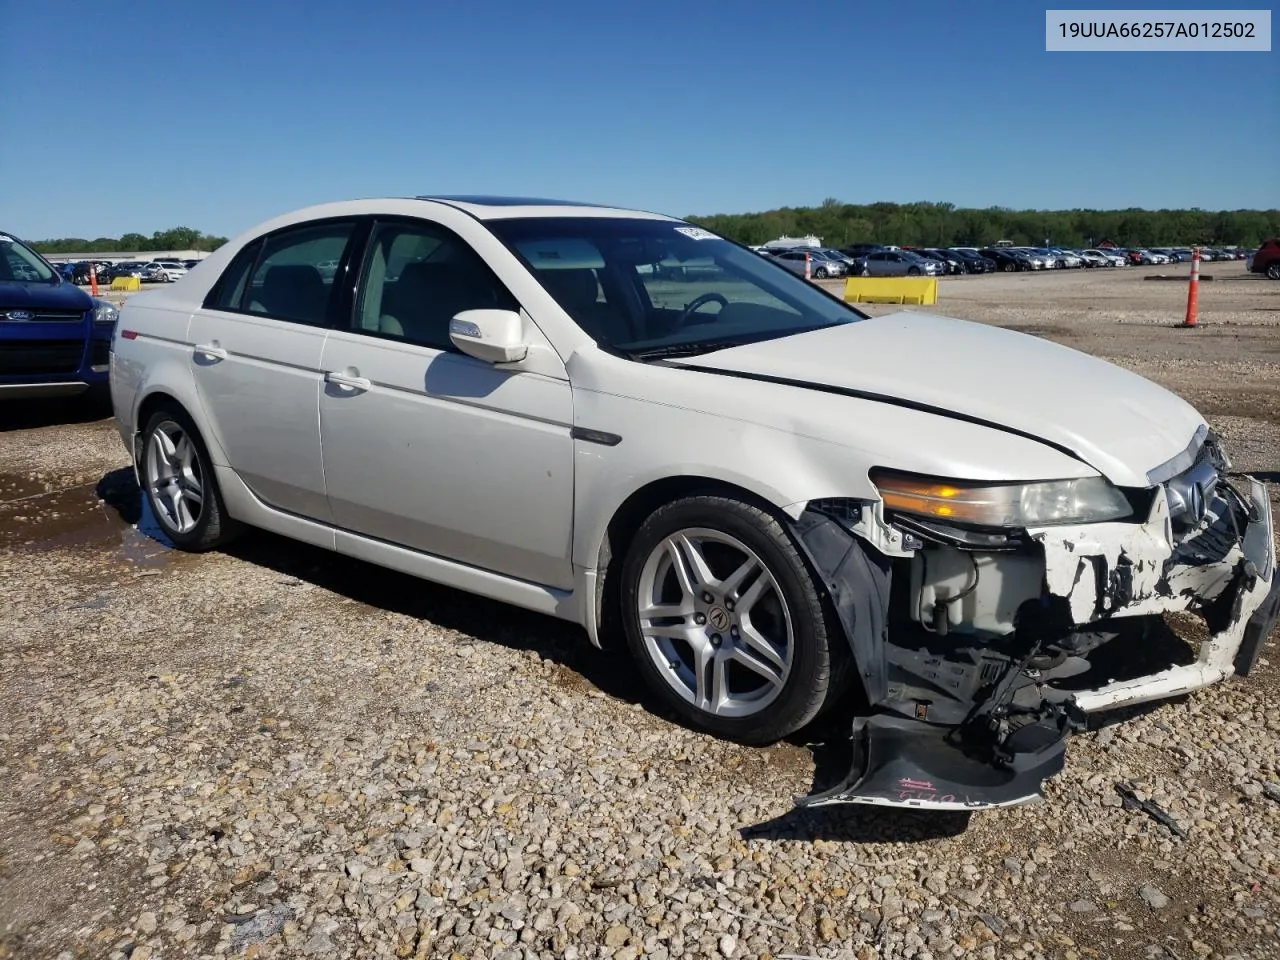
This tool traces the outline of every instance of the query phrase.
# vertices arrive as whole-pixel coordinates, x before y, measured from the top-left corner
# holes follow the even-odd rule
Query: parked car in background
[[[945,251],[948,255],[958,258],[967,274],[980,274],[994,271],[996,265],[991,261],[983,257],[976,249],[962,248],[952,248]]]
[[[1280,238],[1274,238],[1266,241],[1252,255],[1247,262],[1247,268],[1250,272],[1262,274],[1273,280],[1280,280]]]
[[[115,266],[112,271],[112,279],[124,277],[137,277],[142,283],[170,282],[168,276],[160,265],[152,261],[125,261]]]
[[[1052,259],[1055,268],[1064,269],[1075,269],[1083,266],[1083,261],[1080,255],[1074,251],[1058,248],[1048,248],[1047,252]]]
[[[164,272],[168,281],[172,282],[182,278],[187,272],[187,267],[180,261],[156,261],[156,265],[160,267]]]
[[[116,263],[111,270],[111,279],[131,277],[135,277],[141,280],[144,271],[147,267],[149,262],[145,261],[132,260]]]
[[[966,272],[964,260],[952,251],[936,248],[917,248],[912,251],[921,256],[940,262],[944,267],[947,275],[958,275]]]
[[[1084,253],[1097,256],[1102,258],[1105,266],[1114,267],[1127,266],[1129,261],[1126,255],[1120,251],[1112,248],[1099,248],[1084,251]]]
[[[93,298],[63,277],[50,263],[16,237],[0,232],[0,398],[71,395],[94,388],[103,395],[108,379],[110,342],[117,314],[113,305]]]
[[[806,258],[808,258],[808,267],[811,277],[815,279],[824,279],[844,276],[848,271],[846,261],[828,256],[815,248],[786,250],[770,250],[768,256],[799,276],[804,276],[806,269]]]
[[[868,243],[860,243],[856,244],[852,244],[839,248],[841,252],[856,259],[864,257],[869,253],[887,249],[884,245]]]
[[[820,252],[824,254],[828,259],[844,264],[846,273],[851,272],[854,265],[859,262],[857,258],[835,248],[820,248]]]
[[[90,261],[83,261],[74,263],[69,265],[71,269],[70,276],[71,282],[80,285],[86,285],[90,284],[92,277],[92,270],[97,265]]]
[[[1046,254],[1037,252],[1036,248],[1024,247],[1017,247],[1013,248],[1009,248],[1015,255],[1019,255],[1025,258],[1032,270],[1042,270],[1050,268],[1051,264],[1049,259]]]
[[[853,714],[851,766],[832,791],[806,800],[966,811],[1033,800],[1064,764],[1068,736],[1093,714],[1188,693],[1254,668],[1278,614],[1271,505],[1263,483],[1235,472],[1205,418],[1177,395],[1125,369],[1034,335],[907,310],[872,318],[699,226],[649,213],[487,197],[356,200],[293,212],[240,234],[184,282],[126,303],[114,342],[111,383],[116,425],[156,524],[177,548],[197,553],[225,546],[242,523],[563,620],[598,644],[617,635],[661,706],[698,730],[744,743],[775,743],[840,705]],[[1151,637],[1168,611],[1207,610],[1200,657],[1189,662]],[[638,267],[709,257],[722,271],[693,298]],[[325,283],[315,263],[336,255],[351,267]]]
[[[996,270],[1003,272],[1028,271],[1032,269],[1031,261],[1025,254],[1021,254],[1010,248],[996,248],[984,248],[979,251],[981,255],[995,264]]]
[[[1089,249],[1080,252],[1081,263],[1085,268],[1106,267],[1111,265],[1108,260],[1100,251]]]
[[[863,259],[862,275],[870,277],[883,276],[938,276],[944,274],[946,270],[945,264],[938,260],[929,259],[906,250],[883,250],[870,253]]]

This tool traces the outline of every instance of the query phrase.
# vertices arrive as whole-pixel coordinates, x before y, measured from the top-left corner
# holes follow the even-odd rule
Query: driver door
[[[564,589],[573,587],[571,552],[573,509],[573,400],[567,376],[504,368],[461,354],[449,339],[449,320],[462,309],[520,309],[518,304],[477,253],[457,234],[430,220],[389,218],[375,222],[365,256],[354,315],[346,327],[331,331],[323,346],[324,385],[318,402],[324,475],[334,522],[342,529],[537,584]],[[338,550],[359,553],[360,543],[339,533]]]

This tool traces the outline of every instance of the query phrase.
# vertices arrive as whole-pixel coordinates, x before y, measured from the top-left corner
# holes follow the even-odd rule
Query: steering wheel
[[[678,330],[689,324],[691,318],[695,312],[708,303],[718,302],[722,309],[728,305],[727,299],[719,293],[709,292],[695,298],[684,310],[675,322],[675,329]]]

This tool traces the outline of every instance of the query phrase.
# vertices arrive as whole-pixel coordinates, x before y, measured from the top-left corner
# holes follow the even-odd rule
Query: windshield
[[[556,217],[490,221],[487,225],[531,270],[533,274],[582,329],[603,346],[638,359],[664,355],[687,355],[739,344],[762,341],[864,319],[864,315],[773,262],[699,228],[679,222],[637,219]]]
[[[59,274],[38,254],[16,239],[4,234],[0,234],[0,281],[16,281],[55,284],[59,282]]]

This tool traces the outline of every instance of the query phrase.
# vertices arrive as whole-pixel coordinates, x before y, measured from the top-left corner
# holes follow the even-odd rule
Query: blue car
[[[68,281],[46,260],[14,236],[0,232],[0,401],[16,397],[75,395],[93,389],[95,394],[105,396],[109,370],[111,338],[118,315],[114,305],[95,299]]]

